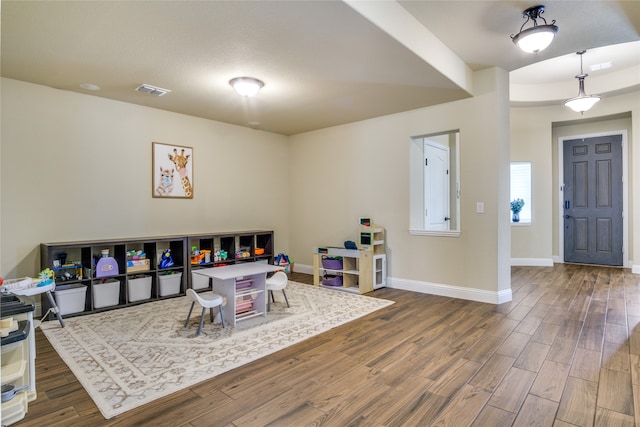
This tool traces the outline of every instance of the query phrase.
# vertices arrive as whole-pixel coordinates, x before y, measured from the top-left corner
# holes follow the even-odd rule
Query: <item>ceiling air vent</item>
[[[156,96],[162,96],[172,91],[169,90],[147,84],[142,84],[135,89],[135,90],[139,92],[145,93]]]

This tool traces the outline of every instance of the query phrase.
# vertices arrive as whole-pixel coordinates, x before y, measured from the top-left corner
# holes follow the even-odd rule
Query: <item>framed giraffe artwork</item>
[[[193,198],[193,148],[191,147],[153,142],[152,145],[152,196],[155,198]]]

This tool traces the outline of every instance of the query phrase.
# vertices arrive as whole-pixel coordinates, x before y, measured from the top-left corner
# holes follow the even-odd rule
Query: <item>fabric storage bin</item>
[[[117,305],[119,304],[120,286],[120,281],[115,279],[109,279],[102,283],[92,283],[92,301],[94,309]]]
[[[322,261],[323,268],[331,270],[342,270],[343,268],[343,261],[341,257],[335,257],[337,258],[323,256]]]
[[[159,280],[159,296],[165,296],[177,294],[180,292],[181,279],[182,273],[176,273],[163,275],[158,276]]]
[[[63,315],[77,313],[85,311],[85,306],[87,286],[80,284],[72,284],[68,285],[58,285],[53,293],[60,314]]]
[[[206,276],[192,272],[192,283],[191,285],[192,289],[196,290],[205,289],[209,287],[209,281],[210,277]]]
[[[127,289],[127,294],[129,302],[150,299],[151,295],[151,290],[152,280],[151,276],[141,276],[128,280]]]
[[[322,284],[328,286],[342,286],[343,282],[343,280],[342,276],[329,275],[325,275],[323,279],[322,280]]]

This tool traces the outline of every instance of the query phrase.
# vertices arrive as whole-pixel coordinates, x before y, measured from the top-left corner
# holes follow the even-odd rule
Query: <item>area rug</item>
[[[275,291],[276,300],[267,316],[256,317],[239,322],[236,326],[222,329],[220,324],[211,324],[208,313],[201,337],[197,336],[200,308],[195,306],[188,329],[183,327],[191,302],[185,297],[172,298],[135,306],[65,319],[65,327],[61,328],[57,321],[44,322],[41,326],[42,331],[97,405],[103,416],[107,419],[255,360],[390,305],[391,301],[297,283],[289,281],[286,291],[291,307],[287,308],[281,292]]]

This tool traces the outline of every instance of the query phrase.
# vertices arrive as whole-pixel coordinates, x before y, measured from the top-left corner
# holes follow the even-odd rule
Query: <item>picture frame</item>
[[[152,197],[157,198],[180,198],[193,199],[193,165],[194,159],[193,148],[181,145],[152,142]]]

